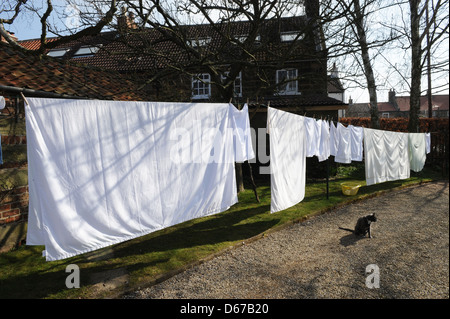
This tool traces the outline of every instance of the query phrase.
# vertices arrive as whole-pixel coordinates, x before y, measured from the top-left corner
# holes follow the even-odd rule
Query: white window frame
[[[54,57],[62,57],[70,50],[67,48],[63,49],[56,49],[50,50],[47,54],[47,56]]]
[[[78,49],[74,54],[73,56],[74,58],[81,57],[87,57],[92,56],[98,52],[100,50],[101,46],[101,45],[97,46],[83,46]]]
[[[298,69],[295,69],[291,68],[289,69],[285,69],[277,70],[276,73],[276,82],[278,86],[278,93],[284,95],[293,95],[300,94],[298,91]],[[281,74],[285,74],[284,76]]]
[[[198,75],[192,77],[191,85],[192,93],[192,99],[206,99],[210,98],[211,94],[211,77],[209,73],[202,73],[200,74],[196,74]]]
[[[234,83],[233,92],[233,96],[240,97],[242,97],[242,72],[238,72],[240,73],[236,76]],[[228,76],[229,72],[225,72],[225,75],[221,77],[223,82],[226,80],[226,76]]]
[[[211,37],[199,37],[201,38],[197,38],[189,39],[187,44],[194,48],[199,47],[204,47],[208,45],[211,41]]]
[[[280,40],[283,42],[290,42],[296,40],[301,40],[304,38],[304,34],[300,34],[302,33],[299,31],[290,31],[288,32],[281,32],[280,36]]]
[[[382,114],[382,118],[389,118],[390,117],[390,113],[388,112],[383,112]]]
[[[247,34],[244,34],[240,35],[235,35],[233,40],[237,43],[241,43],[240,44],[244,43],[247,39],[249,35]],[[260,43],[261,39],[260,35],[257,35],[255,38],[255,43]]]

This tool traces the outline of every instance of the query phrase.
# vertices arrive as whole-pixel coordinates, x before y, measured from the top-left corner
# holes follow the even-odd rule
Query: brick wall
[[[0,226],[16,222],[27,221],[28,215],[28,201],[29,197],[28,192],[28,186],[22,186],[7,190],[0,191]],[[1,135],[1,145],[19,145],[26,144],[26,136],[6,136]],[[25,163],[7,163],[0,165],[0,169],[2,168],[21,167],[27,164]],[[4,159],[5,161],[5,154]]]
[[[15,222],[26,221],[28,217],[28,211],[29,199],[28,186],[23,186],[21,187],[17,187],[10,190],[2,191],[0,193],[0,226],[11,223]]]

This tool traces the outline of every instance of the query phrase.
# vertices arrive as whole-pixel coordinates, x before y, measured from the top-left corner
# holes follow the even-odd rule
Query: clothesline
[[[354,161],[365,161],[366,185],[401,179],[409,178],[411,170],[418,172],[423,169],[426,158],[426,154],[430,152],[430,133],[410,133],[396,132],[360,127],[349,125],[345,127],[339,123],[336,128],[332,122],[330,126],[327,121],[319,120],[275,109],[268,108],[267,125],[271,149],[270,158],[271,166],[273,161],[278,164],[275,169],[271,169],[271,191],[272,197],[271,212],[276,212],[287,208],[301,201],[304,196],[304,189],[299,189],[299,185],[305,185],[305,177],[304,161],[306,157],[318,156],[319,161],[328,160],[333,154],[336,162],[347,163]],[[304,131],[304,137],[295,137],[296,132],[289,132],[294,129]],[[295,163],[280,161],[277,156],[284,157]],[[289,195],[288,189],[296,189],[296,194]],[[327,170],[327,199],[328,195],[328,168]],[[322,149],[316,146],[322,144]],[[282,140],[279,136],[287,138]],[[297,121],[299,126],[294,125]],[[298,166],[295,170],[291,168]]]
[[[238,201],[234,163],[248,161],[254,157],[247,103],[240,111],[230,104],[220,103],[181,103],[74,100],[28,98],[25,105],[28,148],[29,192],[30,196],[27,245],[45,245],[46,260],[59,260],[94,250],[150,233],[188,220],[225,211]],[[379,156],[395,154],[397,148],[379,151],[384,132],[365,128],[356,137],[352,135],[351,128],[339,124],[333,137],[339,139],[333,151],[330,141],[333,124],[268,107],[267,126],[270,138],[271,192],[271,212],[283,210],[303,200],[305,195],[306,157],[317,156],[321,161],[329,159],[333,152],[345,161],[358,159],[362,148],[352,153],[352,145],[368,141],[374,145],[364,144],[364,152],[380,151],[366,156],[366,168],[369,160],[376,164]],[[389,132],[388,147],[396,146],[391,141],[409,146],[417,142],[411,142],[407,133]],[[405,162],[405,154],[411,154],[410,149],[402,147],[402,172],[409,172],[409,159]],[[419,152],[427,144],[418,139]],[[420,160],[413,166],[420,168]],[[393,166],[398,163],[391,159]]]

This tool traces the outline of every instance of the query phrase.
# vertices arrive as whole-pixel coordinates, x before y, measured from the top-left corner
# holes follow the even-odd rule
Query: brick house
[[[410,103],[410,96],[397,96],[395,90],[390,90],[388,94],[388,102],[379,102],[378,105],[379,116],[382,118],[388,118],[409,117]],[[432,95],[432,118],[449,118],[449,95],[437,95]],[[370,117],[370,108],[369,103],[353,103],[350,99],[348,109],[345,113],[345,117]],[[428,107],[428,100],[427,96],[420,96],[420,106],[419,117],[428,117],[429,112]]]
[[[160,101],[178,101],[227,102],[231,99],[237,104],[249,101],[250,107],[257,112],[261,111],[259,106],[269,104],[301,113],[336,115],[339,109],[345,109],[347,105],[341,100],[329,96],[328,88],[336,88],[335,84],[330,86],[327,71],[327,52],[321,32],[312,18],[306,15],[265,20],[258,28],[257,33],[250,35],[254,30],[250,21],[244,21],[213,25],[207,24],[179,26],[177,37],[168,39],[155,29],[138,29],[131,15],[124,14],[119,18],[118,31],[108,31],[96,36],[87,37],[61,45],[47,52],[47,55],[63,60],[69,60],[95,67],[117,71],[125,75],[140,78],[144,81],[152,79],[146,86],[154,93],[153,98]],[[305,1],[306,12],[318,13],[318,0]],[[40,40],[21,41],[21,45],[29,49],[36,49]],[[239,70],[232,85],[228,85],[227,76],[234,70]],[[243,54],[243,44],[251,52],[251,56]],[[209,63],[214,65],[214,72],[208,67]]]

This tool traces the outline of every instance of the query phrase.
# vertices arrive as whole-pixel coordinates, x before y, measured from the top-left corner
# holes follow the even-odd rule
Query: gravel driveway
[[[449,298],[449,181],[443,181],[424,184],[394,191],[377,197],[360,201],[313,218],[305,222],[294,224],[280,231],[272,233],[259,240],[243,245],[181,273],[159,284],[129,294],[124,298],[219,298],[269,298],[273,299],[296,298]],[[372,227],[373,238],[358,238],[351,233],[338,229],[339,226],[353,228],[358,218],[375,212],[379,219]],[[379,271],[379,288],[376,288],[376,272],[365,273],[368,265]]]

